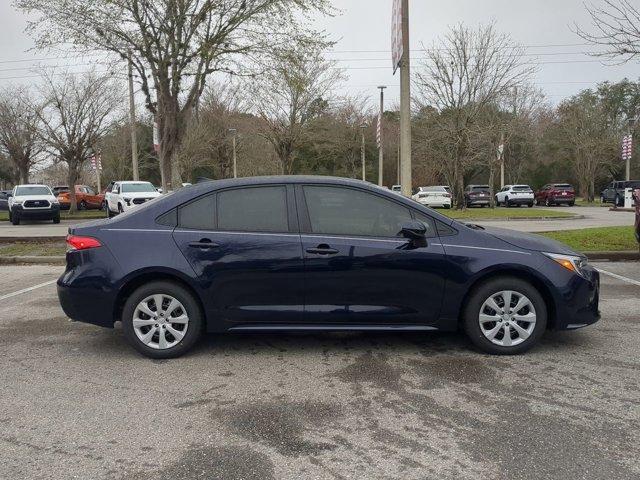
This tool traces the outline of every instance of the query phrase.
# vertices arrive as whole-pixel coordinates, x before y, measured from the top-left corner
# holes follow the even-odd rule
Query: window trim
[[[222,189],[216,191],[215,210],[215,216],[214,223],[216,227],[215,231],[221,232],[238,233],[251,233],[274,234],[274,235],[281,234],[300,233],[297,231],[297,225],[292,225],[291,201],[292,195],[289,191],[289,185],[284,183],[267,183],[261,184],[239,186],[235,186]],[[285,193],[285,208],[287,223],[287,231],[269,231],[254,229],[256,230],[237,230],[225,228],[224,229],[220,228],[219,217],[219,200],[216,196],[222,193],[235,190],[243,190],[257,188],[264,188],[267,187],[278,187],[284,189]]]
[[[296,199],[298,207],[298,215],[300,227],[300,233],[304,235],[310,235],[326,237],[335,237],[346,238],[365,239],[369,238],[373,239],[396,240],[400,240],[404,237],[395,236],[391,237],[371,235],[343,234],[325,233],[317,233],[312,231],[309,213],[304,190],[304,186],[316,187],[335,188],[352,190],[375,196],[404,208],[407,210],[412,220],[415,220],[414,209],[394,199],[367,189],[350,186],[332,184],[310,183],[300,183],[295,185],[296,189]]]

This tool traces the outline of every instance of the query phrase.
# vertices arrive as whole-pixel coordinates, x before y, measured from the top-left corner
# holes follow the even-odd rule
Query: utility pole
[[[237,178],[237,166],[236,145],[236,138],[237,130],[232,128],[228,130],[229,132],[232,136],[232,152],[233,158],[233,178]]]
[[[380,89],[380,109],[377,130],[377,140],[379,152],[378,173],[378,185],[382,187],[383,185],[383,169],[384,159],[383,126],[384,104],[384,89],[388,87],[384,86],[378,86],[378,89]]]
[[[500,165],[500,183],[502,189],[505,185],[505,165],[504,156],[505,140],[504,125],[501,133],[501,137],[500,144],[498,150],[499,159]]]
[[[367,126],[367,125],[363,123],[363,124],[360,125],[361,131],[361,152],[362,174],[362,180],[366,182],[366,165],[365,142],[365,130]]]
[[[412,172],[411,149],[411,115],[410,110],[411,106],[410,79],[410,53],[409,30],[409,4],[408,0],[402,0],[402,37],[403,53],[400,68],[401,99],[400,114],[401,174],[402,194],[407,197],[411,197],[412,191]]]
[[[131,52],[129,49],[128,58],[128,73],[129,95],[130,117],[131,144],[132,154],[132,162],[133,180],[138,182],[139,178],[138,156],[137,147],[136,122],[133,76],[133,69]]]

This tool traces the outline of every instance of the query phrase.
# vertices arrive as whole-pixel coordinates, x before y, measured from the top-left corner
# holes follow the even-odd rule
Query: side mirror
[[[426,247],[427,243],[426,234],[427,230],[426,226],[422,222],[414,220],[415,221],[408,222],[404,224],[401,229],[400,234],[411,241],[412,245],[417,248],[422,247]]]

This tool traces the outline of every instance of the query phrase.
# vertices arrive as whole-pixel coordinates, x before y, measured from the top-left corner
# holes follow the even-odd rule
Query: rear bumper
[[[575,203],[575,197],[569,197],[559,196],[557,197],[551,197],[550,196],[549,201],[553,203]]]
[[[532,197],[529,198],[525,197],[519,197],[517,198],[509,198],[509,203],[515,205],[526,205],[533,204],[534,202],[534,198]]]
[[[487,198],[468,198],[466,201],[468,205],[488,205],[490,204],[490,200],[487,196]]]
[[[115,320],[114,316],[118,291],[116,286],[110,280],[115,268],[115,261],[105,247],[82,251],[72,251],[67,253],[67,267],[65,271],[57,281],[57,289],[60,305],[67,316],[73,320],[105,327],[112,328]]]

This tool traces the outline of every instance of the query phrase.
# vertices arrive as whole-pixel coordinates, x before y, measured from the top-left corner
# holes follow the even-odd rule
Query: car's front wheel
[[[204,320],[199,304],[192,293],[176,283],[163,281],[150,283],[139,288],[126,300],[122,315],[122,322],[125,335],[130,344],[142,354],[151,358],[173,358],[184,354],[195,344],[202,334]]]
[[[545,302],[538,290],[527,282],[513,277],[499,277],[484,282],[472,292],[465,306],[462,319],[466,333],[476,346],[487,353],[498,355],[510,355],[522,353],[533,347],[539,340],[545,331],[547,322],[547,310]]]

